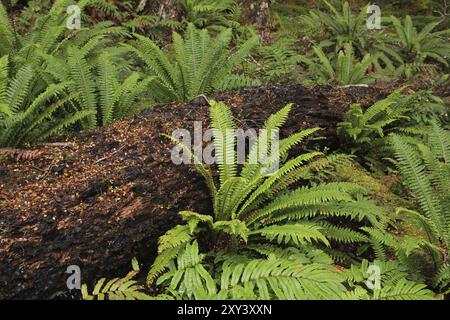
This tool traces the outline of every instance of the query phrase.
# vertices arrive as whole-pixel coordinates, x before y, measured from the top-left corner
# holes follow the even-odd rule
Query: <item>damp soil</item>
[[[208,106],[204,98],[199,98],[188,103],[177,103],[161,106],[103,128],[76,134],[68,138],[56,140],[59,144],[41,146],[33,159],[0,159],[0,299],[24,299],[73,297],[66,288],[66,268],[71,265],[78,265],[81,269],[82,283],[88,283],[103,276],[116,276],[129,270],[131,258],[136,257],[145,266],[150,265],[154,257],[158,237],[180,221],[176,213],[184,209],[207,213],[212,210],[207,189],[201,177],[191,165],[175,165],[171,160],[172,143],[161,134],[170,134],[176,129],[193,130],[193,121],[203,121],[203,131],[209,127]],[[295,104],[280,135],[285,136],[306,128],[321,127],[320,135],[327,138],[314,143],[333,150],[339,146],[335,131],[336,125],[353,102],[368,106],[392,92],[396,85],[378,85],[367,87],[334,88],[330,86],[304,87],[300,85],[269,85],[222,93],[209,98],[225,102],[231,109],[239,128],[260,128],[268,117],[288,103]]]

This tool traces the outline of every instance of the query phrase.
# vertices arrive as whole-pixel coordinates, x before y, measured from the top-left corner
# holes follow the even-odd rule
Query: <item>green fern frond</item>
[[[0,41],[2,45],[0,49],[0,57],[4,55],[9,54],[11,49],[13,48],[15,40],[14,31],[10,22],[10,20],[6,9],[3,4],[4,3],[0,3]]]
[[[98,90],[100,98],[100,106],[102,122],[103,125],[109,124],[113,120],[114,110],[114,101],[113,99],[115,90],[118,84],[117,82],[115,66],[111,63],[109,54],[104,54],[99,57],[99,62],[97,67],[99,76],[98,83]]]
[[[374,298],[378,300],[433,300],[434,298],[433,294],[430,290],[426,289],[426,285],[413,282],[402,279],[397,284],[393,285],[389,285],[383,286],[381,290],[374,292]]]
[[[441,229],[444,225],[442,222],[442,217],[440,211],[441,210],[438,199],[431,187],[429,179],[426,175],[426,169],[421,160],[417,155],[413,148],[403,141],[401,137],[394,135],[392,137],[392,141],[398,163],[399,168],[404,178],[404,182],[411,190],[415,192],[417,196],[424,214],[428,217]]]
[[[13,113],[16,113],[23,110],[23,105],[29,94],[29,90],[31,89],[32,82],[34,78],[34,71],[30,65],[25,65],[19,69],[15,77],[11,82],[7,90],[7,98],[6,102]]]
[[[70,78],[74,83],[75,85],[73,89],[78,91],[80,94],[78,99],[84,110],[90,111],[94,116],[88,118],[87,126],[91,128],[96,126],[97,103],[96,100],[94,78],[91,69],[82,53],[78,48],[70,47],[68,50],[68,63],[70,70]]]
[[[293,244],[298,246],[310,243],[314,241],[322,243],[330,247],[330,244],[325,236],[324,237],[322,226],[310,223],[296,223],[294,224],[274,225],[261,228],[250,233],[251,236],[257,234],[266,238],[271,241],[276,240],[278,244]]]
[[[221,184],[223,184],[229,179],[235,177],[237,168],[236,164],[235,143],[235,134],[234,132],[235,126],[232,113],[224,104],[220,102],[210,101],[210,109],[214,143],[216,157],[219,168],[220,178]]]
[[[179,225],[167,231],[163,236],[160,237],[158,244],[158,252],[160,253],[166,250],[175,248],[187,243],[191,241],[192,235],[189,226],[185,225]]]
[[[258,260],[256,259],[246,264],[242,264],[232,265],[224,270],[221,277],[221,290],[227,290],[233,299],[238,297],[241,288],[251,288],[255,296],[261,299],[300,300],[329,299],[338,299],[346,291],[341,282],[338,271],[326,266],[318,264],[300,265],[295,261],[291,261],[279,259],[275,260]]]

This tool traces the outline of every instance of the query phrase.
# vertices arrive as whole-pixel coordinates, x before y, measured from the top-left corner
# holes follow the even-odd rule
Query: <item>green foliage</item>
[[[449,182],[450,138],[449,132],[434,124],[427,140],[427,145],[423,144],[417,144],[418,151],[399,136],[393,135],[392,140],[393,146],[395,150],[399,168],[404,178],[404,183],[418,198],[422,214],[428,219],[433,227],[434,236],[429,239],[440,239],[448,249],[449,242],[448,233],[448,222],[449,220],[447,207],[449,200]]]
[[[356,14],[347,1],[340,6],[335,6],[327,1],[323,1],[323,5],[318,9],[311,10],[308,14],[301,16],[300,28],[295,20],[291,23],[305,31],[309,40],[323,51],[331,59],[350,43],[357,58],[361,59],[369,53],[373,58],[373,69],[382,76],[394,78],[403,77],[409,79],[416,76],[424,76],[432,79],[437,76],[440,67],[448,67],[449,40],[448,42],[449,29],[445,30],[435,31],[441,25],[443,20],[433,19],[419,30],[415,27],[411,16],[406,16],[403,23],[399,18],[392,16],[388,19],[383,19],[383,28],[379,30],[368,30],[366,26],[366,20],[368,16],[366,12],[366,7],[360,8]],[[416,25],[421,20],[417,18]],[[281,27],[286,30],[286,25]]]
[[[83,125],[88,128],[105,125],[123,117],[140,111],[145,108],[151,107],[153,103],[146,94],[154,78],[137,72],[121,72],[126,65],[120,55],[122,51],[113,48],[109,51],[105,50],[101,55],[91,51],[88,44],[80,48],[69,46],[67,57],[43,56],[48,66],[42,71],[55,81],[69,81],[73,84],[69,89],[74,95],[78,93],[77,108],[91,111],[93,116]],[[127,78],[121,79],[125,74]],[[147,102],[142,102],[145,97]]]
[[[152,298],[143,292],[142,291],[142,286],[137,284],[137,280],[132,280],[139,272],[139,265],[136,259],[133,259],[132,263],[133,269],[123,278],[114,278],[108,281],[104,278],[100,279],[95,285],[94,289],[90,294],[88,291],[88,286],[83,283],[81,290],[83,300],[148,300]]]
[[[337,131],[343,144],[343,148],[367,160],[381,159],[382,156],[388,157],[392,156],[392,152],[387,148],[388,142],[386,137],[390,133],[395,132],[407,137],[418,137],[427,135],[428,131],[428,127],[435,119],[444,117],[446,111],[441,99],[435,96],[428,90],[422,90],[406,95],[401,93],[406,87],[402,87],[396,90],[385,99],[378,101],[370,107],[363,111],[361,105],[357,104],[352,105],[344,117],[344,121],[338,124]]]
[[[76,110],[71,112],[65,111],[71,109],[70,106],[75,102],[76,96],[70,93],[69,89],[73,84],[68,81],[61,82],[57,84],[42,85],[38,85],[39,78],[30,65],[25,65],[20,68],[15,75],[10,76],[8,63],[9,61],[8,56],[4,56],[0,60],[0,146],[10,146],[14,147],[27,143],[41,141],[71,125],[83,119],[90,118],[93,114],[90,110]]]
[[[13,29],[7,12],[3,4],[1,2],[0,4],[0,43],[2,43],[2,47],[0,49],[0,56],[2,56],[8,54],[13,47],[14,46],[15,38],[14,30]]]
[[[39,16],[36,21],[36,27],[25,35],[14,34],[14,42],[10,36],[12,27],[7,18],[2,19],[0,36],[2,43],[7,43],[7,54],[0,58],[0,129],[1,133],[0,146],[19,146],[44,140],[55,134],[62,134],[68,127],[76,125],[87,129],[107,124],[114,120],[139,111],[154,104],[145,94],[153,78],[137,72],[129,72],[129,63],[122,58],[126,52],[123,47],[114,47],[117,37],[127,36],[127,32],[122,27],[115,27],[109,22],[102,22],[88,29],[67,31],[65,20],[65,9],[70,1],[59,0],[54,3],[47,13]],[[82,8],[92,3],[88,1],[83,1],[78,4]],[[0,5],[0,15],[6,14],[3,5]],[[145,104],[141,102],[146,96],[148,100]]]
[[[326,154],[309,150],[293,155],[301,143],[318,132],[318,128],[304,130],[281,139],[277,156],[260,157],[261,143],[271,149],[270,131],[281,129],[293,105],[287,105],[267,120],[262,133],[248,151],[245,163],[237,166],[236,137],[228,131],[236,128],[232,112],[224,104],[211,101],[210,115],[218,174],[204,164],[195,165],[211,191],[212,213],[180,212],[183,223],[166,232],[159,240],[157,257],[147,276],[147,284],[164,290],[164,294],[152,298],[137,278],[140,266],[133,260],[133,270],[123,278],[100,279],[90,293],[85,283],[82,288],[83,298],[88,300],[121,299],[426,299],[437,298],[426,285],[441,293],[449,292],[450,200],[450,136],[439,123],[449,115],[444,103],[428,89],[404,96],[402,88],[366,109],[353,104],[337,130],[344,146],[367,164],[380,159],[394,163],[400,172],[410,200],[393,215],[387,216],[367,198],[370,193],[366,183],[341,182],[334,169],[351,156]],[[21,13],[14,12],[14,22],[0,1],[0,147],[27,146],[65,132],[70,128],[87,129],[105,125],[158,103],[192,99],[218,91],[256,85],[263,81],[280,81],[306,78],[315,82],[343,85],[367,84],[380,77],[411,78],[419,75],[434,78],[448,67],[449,31],[440,20],[406,17],[402,20],[392,16],[382,30],[369,31],[366,27],[366,7],[353,10],[348,2],[324,1],[306,15],[306,7],[291,2],[275,4],[277,32],[268,37],[263,30],[263,39],[272,45],[260,45],[256,32],[239,24],[241,9],[234,1],[180,0],[182,18],[177,21],[142,14],[145,10],[128,1],[91,0],[30,1]],[[67,30],[66,7],[76,3],[82,10],[82,30]],[[373,264],[381,269],[381,287],[373,289],[366,284]],[[184,35],[174,32],[171,45],[157,31],[183,30]],[[414,226],[413,232],[402,229],[389,233],[399,222]],[[424,13],[430,13],[432,5],[424,1],[414,5]],[[176,141],[184,152],[195,158],[190,149]],[[379,182],[378,192],[390,189]],[[440,14],[445,18],[447,8],[440,8]]]
[[[412,18],[408,14],[403,21],[392,15],[390,19],[394,28],[394,32],[390,39],[386,44],[379,46],[379,50],[383,51],[391,59],[393,64],[397,69],[394,75],[399,76],[403,75],[410,78],[419,73],[431,72],[437,67],[429,62],[440,64],[448,68],[448,53],[450,50],[450,43],[443,37],[450,34],[450,29],[439,31],[434,31],[442,21],[432,22],[423,27],[419,32],[413,22]]]
[[[2,19],[0,36],[7,35],[0,38],[1,43],[9,43],[4,48],[9,50],[0,53],[1,55],[10,54],[17,63],[32,63],[40,66],[40,54],[47,54],[56,55],[65,50],[70,45],[79,46],[83,46],[89,41],[97,46],[104,44],[109,40],[101,37],[105,35],[125,35],[126,33],[121,27],[111,27],[112,23],[106,21],[98,24],[94,27],[90,29],[72,30],[68,31],[66,24],[66,7],[73,2],[66,0],[57,0],[46,14],[40,15],[36,18],[35,26],[24,35],[14,33],[14,42],[10,35],[13,28],[11,24],[7,24],[8,21]],[[88,5],[89,0],[78,2],[81,11]],[[0,12],[4,10],[1,4]]]
[[[344,47],[345,44],[349,43],[354,47],[358,49],[358,52],[363,52],[367,45],[367,35],[368,31],[366,27],[366,21],[367,17],[366,8],[362,8],[356,16],[347,1],[344,2],[340,10],[327,1],[325,0],[323,2],[328,10],[311,10],[308,15],[303,15],[301,18],[305,27],[313,30],[316,35],[319,35],[320,47],[325,47],[334,46],[338,50]]]
[[[345,44],[345,49],[339,52],[337,58],[329,58],[320,47],[315,46],[313,49],[315,55],[315,59],[312,59],[305,56],[301,57],[300,61],[307,65],[311,77],[312,77],[319,82],[326,82],[333,81],[339,84],[344,85],[368,83],[368,82],[373,81],[373,76],[368,73],[370,66],[375,62],[375,58],[368,54],[360,61],[355,60],[354,53],[351,44]]]
[[[329,247],[331,242],[360,243],[368,240],[363,232],[344,226],[333,225],[327,218],[336,217],[352,220],[357,224],[369,224],[380,228],[381,210],[365,199],[356,201],[356,195],[364,195],[365,189],[350,183],[334,183],[304,186],[292,191],[286,189],[307,177],[308,167],[314,167],[314,162],[326,159],[323,154],[316,152],[305,153],[281,163],[279,169],[267,175],[268,171],[278,160],[273,154],[265,161],[258,156],[258,148],[263,142],[271,144],[266,133],[280,128],[286,120],[292,106],[288,105],[272,116],[265,123],[266,134],[260,135],[251,149],[239,175],[236,163],[235,138],[229,131],[235,127],[231,112],[224,104],[211,101],[211,120],[215,152],[218,160],[219,184],[215,182],[209,168],[201,164],[195,166],[205,178],[212,194],[214,212],[210,216],[187,211],[179,213],[187,225],[179,225],[160,238],[158,256],[148,275],[148,282],[153,283],[157,278],[159,284],[167,284],[170,292],[186,292],[188,298],[197,298],[216,294],[222,297],[236,297],[235,288],[224,287],[224,275],[234,274],[232,286],[239,285],[239,292],[244,290],[246,297],[293,299],[322,298],[335,299],[344,295],[346,291],[338,272],[328,265],[305,265],[298,274],[291,268],[298,264],[297,260],[289,261],[255,259],[263,248],[269,248],[274,245],[281,251],[296,247],[299,251],[314,246],[321,248]],[[207,246],[208,255],[216,256],[215,243],[220,243],[234,259],[247,261],[234,266],[216,266],[210,271],[222,270],[221,291],[213,286],[212,276],[207,276],[203,264],[204,256],[198,254],[198,241],[210,237],[214,240]],[[292,148],[319,130],[308,129],[281,140],[279,145],[280,159],[285,159]],[[198,286],[188,288],[188,284],[180,274],[188,273],[180,259],[194,263],[188,267],[199,275],[190,275],[189,279],[198,279]],[[239,284],[240,273],[246,279],[254,279],[252,283]],[[184,151],[195,157],[185,146]],[[279,279],[274,275],[283,275]],[[270,277],[270,281],[263,278]]]
[[[308,12],[308,8],[302,4],[296,3],[286,3],[277,1],[271,4],[271,10],[273,25],[276,29],[276,35],[279,39],[283,38],[287,39],[291,38],[296,39],[300,39],[301,37],[308,36],[311,34],[315,35],[317,30],[311,30],[306,27],[302,22],[302,18],[304,14]]]
[[[400,208],[398,212],[403,214],[407,220],[418,226],[422,234],[416,237],[404,236],[401,241],[373,235],[374,239],[380,244],[394,249],[398,258],[406,261],[406,257],[423,249],[431,260],[431,268],[433,273],[423,275],[433,279],[434,286],[445,288],[450,284],[448,258],[450,217],[448,209],[450,202],[450,167],[449,163],[450,155],[450,133],[434,122],[431,129],[423,142],[417,140],[413,145],[403,137],[393,134],[391,139],[394,150],[398,168],[403,178],[404,185],[412,192],[418,207],[417,211]]]
[[[240,27],[239,19],[241,12],[240,7],[236,4],[234,0],[212,1],[214,0],[184,0],[180,1],[183,11],[183,24],[187,24],[191,23],[200,29],[207,28],[216,31],[220,31],[226,28],[231,28],[235,29]]]
[[[293,41],[288,38],[283,39],[283,38],[268,46],[262,46],[260,50],[262,57],[262,70],[263,78],[270,82],[276,82],[282,80],[292,80],[298,77],[298,65],[301,60],[301,56],[296,52]]]
[[[151,94],[157,102],[169,102],[179,100],[188,101],[202,94],[209,94],[216,90],[229,89],[242,86],[244,84],[250,85],[256,82],[243,76],[237,77],[234,70],[251,51],[257,43],[258,39],[254,36],[244,43],[236,52],[232,53],[229,47],[232,33],[230,29],[225,29],[215,37],[211,37],[206,30],[197,30],[193,24],[189,24],[184,37],[175,32],[173,38],[174,57],[172,57],[159,48],[156,43],[149,39],[139,35],[134,35],[137,39],[135,46],[127,46],[134,54],[146,64],[149,73],[157,78],[151,85]]]
[[[382,300],[430,300],[434,299],[434,293],[426,288],[425,284],[416,282],[411,279],[409,274],[402,265],[395,261],[390,261],[376,260],[371,263],[364,259],[360,266],[352,265],[350,269],[345,270],[349,285],[354,288],[354,292],[359,299]],[[371,290],[366,290],[367,280],[375,273],[369,272],[372,265],[380,270],[380,279],[379,288],[375,287]],[[372,285],[376,285],[375,281]]]
[[[249,259],[243,256],[219,255],[218,259],[225,261],[218,263],[218,275],[211,274],[202,263],[205,257],[199,253],[198,243],[194,241],[192,245],[188,244],[178,256],[175,263],[171,265],[170,270],[158,280],[163,283],[166,279],[171,279],[168,291],[179,299],[271,299],[275,298],[286,300],[298,299],[302,300],[311,299],[339,299],[346,290],[342,283],[344,279],[338,270],[329,265],[317,263],[309,264],[302,263],[298,260],[284,258],[258,259]]]
[[[377,139],[385,137],[385,128],[404,117],[406,110],[400,110],[395,103],[398,99],[399,93],[403,88],[401,88],[385,99],[378,101],[364,112],[360,104],[353,104],[346,114],[343,122],[339,123],[337,131],[344,142],[350,144],[351,153],[365,154],[368,150],[367,146],[380,145],[376,143]]]

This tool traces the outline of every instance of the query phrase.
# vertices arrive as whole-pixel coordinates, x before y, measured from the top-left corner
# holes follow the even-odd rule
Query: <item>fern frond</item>
[[[160,237],[158,244],[158,252],[160,253],[166,250],[175,248],[187,243],[191,241],[192,235],[189,226],[185,225],[179,225],[167,231],[163,236]]]
[[[114,93],[118,83],[117,83],[115,66],[111,63],[109,54],[104,54],[99,57],[99,62],[97,67],[99,76],[98,83],[98,90],[100,97],[100,104],[102,123],[104,125],[109,124],[113,120],[114,110]]]
[[[13,48],[14,44],[14,31],[10,22],[8,14],[6,9],[3,4],[4,3],[0,3],[0,43],[2,43],[2,45],[0,49],[0,57],[4,55],[9,54],[10,50]]]
[[[80,49],[71,46],[68,51],[68,62],[70,70],[70,78],[75,84],[73,89],[77,90],[80,94],[78,98],[83,109],[91,112],[94,116],[88,118],[88,122],[87,124],[89,128],[95,127],[96,123],[97,105],[95,91],[95,85],[92,71]]]
[[[393,285],[389,285],[383,286],[381,290],[375,291],[374,295],[375,299],[382,300],[434,300],[434,295],[430,290],[426,289],[426,285],[420,284],[402,279],[397,284]]]
[[[6,102],[13,113],[19,112],[23,107],[24,102],[29,94],[34,76],[34,71],[30,65],[25,65],[19,69],[15,77],[11,82],[7,90],[7,98]]]
[[[338,271],[326,266],[318,264],[300,265],[295,261],[290,261],[281,259],[273,260],[255,260],[245,264],[232,265],[224,270],[221,277],[221,290],[227,290],[233,299],[238,298],[241,288],[250,288],[254,295],[260,299],[301,300],[328,299],[339,299],[346,290],[341,283],[342,279],[339,275]]]
[[[250,233],[250,235],[258,234],[266,238],[271,241],[276,240],[278,244],[294,244],[298,246],[310,243],[313,241],[323,243],[328,246],[330,246],[329,242],[322,232],[322,226],[311,223],[296,223],[294,224],[274,225],[261,228]]]
[[[221,184],[224,184],[227,180],[236,176],[237,164],[236,165],[235,142],[235,131],[234,133],[235,126],[232,113],[224,104],[220,102],[210,101],[210,110],[216,158],[219,167],[220,179]]]
[[[398,163],[399,168],[404,178],[405,183],[417,196],[424,214],[428,217],[441,229],[445,225],[442,220],[440,211],[439,200],[433,191],[429,180],[426,174],[426,169],[421,160],[417,155],[413,148],[403,141],[401,137],[394,135],[392,137],[392,141]]]

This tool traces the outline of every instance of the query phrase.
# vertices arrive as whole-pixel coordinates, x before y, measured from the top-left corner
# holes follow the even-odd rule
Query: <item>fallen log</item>
[[[23,299],[69,297],[66,281],[68,276],[65,272],[69,265],[79,265],[83,283],[88,283],[102,276],[115,276],[128,271],[131,259],[135,257],[147,267],[153,260],[157,238],[178,221],[177,212],[181,210],[193,210],[201,212],[212,212],[206,185],[191,165],[173,165],[170,155],[173,144],[160,134],[170,134],[173,130],[182,128],[192,130],[194,121],[204,121],[204,130],[209,125],[207,104],[203,98],[187,103],[176,103],[156,108],[133,117],[93,131],[79,133],[66,141],[38,146],[39,157],[28,159],[0,158],[0,299]],[[238,124],[243,128],[259,128],[270,115],[288,103],[295,103],[282,135],[286,135],[310,127],[322,127],[321,135],[325,136],[324,146],[334,149],[338,146],[335,127],[351,103],[358,102],[366,106],[386,96],[393,89],[387,86],[338,88],[323,86],[308,89],[299,85],[274,86],[270,85],[217,94],[214,99],[226,102],[231,108]]]

